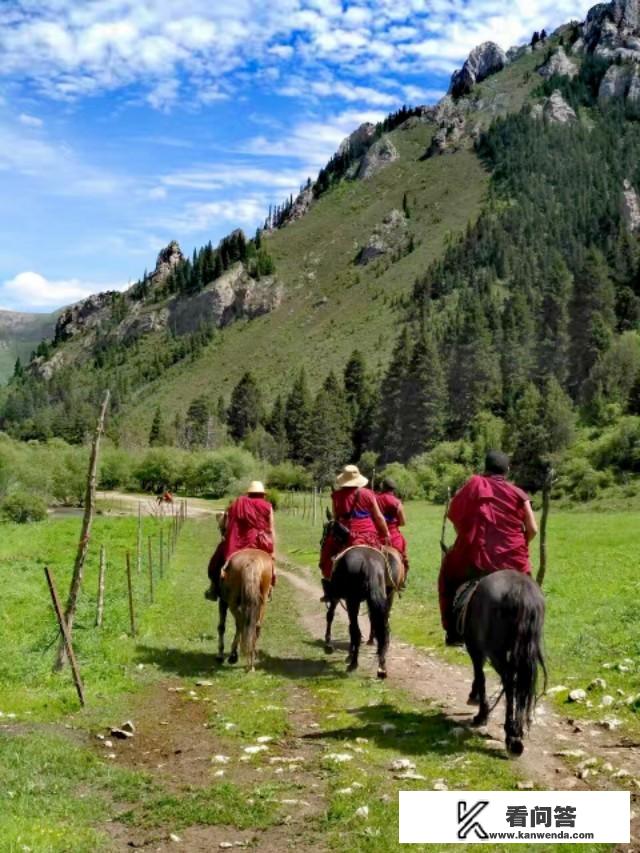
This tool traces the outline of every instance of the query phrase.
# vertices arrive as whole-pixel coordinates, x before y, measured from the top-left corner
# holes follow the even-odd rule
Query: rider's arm
[[[532,506],[530,501],[526,501],[524,508],[525,512],[524,525],[527,542],[530,542],[534,539],[538,532],[537,522],[534,514]]]
[[[371,506],[371,514],[378,532],[385,542],[390,543],[390,537],[388,527],[385,519],[377,503],[374,499]]]
[[[275,554],[276,550],[276,533],[275,528],[274,511],[272,507],[270,514],[270,528],[274,554]]]

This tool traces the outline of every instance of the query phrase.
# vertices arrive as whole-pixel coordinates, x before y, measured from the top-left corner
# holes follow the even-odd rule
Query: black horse
[[[359,651],[362,639],[358,621],[360,606],[365,601],[368,606],[372,632],[377,644],[378,666],[377,674],[379,678],[386,678],[386,655],[389,643],[387,580],[389,572],[387,556],[373,548],[365,546],[355,546],[347,550],[336,560],[328,590],[330,600],[327,609],[327,621],[325,639],[325,650],[328,654],[334,650],[331,638],[331,629],[336,609],[340,600],[345,600],[349,621],[350,642],[347,671],[354,671],[358,666]],[[325,525],[322,542],[330,535],[340,544],[347,548],[348,532],[331,518]]]
[[[523,740],[525,731],[530,725],[536,698],[538,667],[543,670],[545,688],[547,675],[542,648],[542,638],[545,610],[544,598],[538,585],[527,575],[511,570],[502,570],[489,574],[479,581],[466,606],[462,634],[474,667],[474,678],[468,704],[479,704],[479,710],[474,719],[475,725],[485,725],[491,710],[487,698],[483,665],[488,658],[500,677],[506,702],[505,734],[507,751],[514,755],[521,755],[524,749]]]

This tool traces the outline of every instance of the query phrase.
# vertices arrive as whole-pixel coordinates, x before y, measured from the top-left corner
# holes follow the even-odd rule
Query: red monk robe
[[[408,565],[407,547],[406,540],[400,529],[401,519],[403,516],[403,506],[401,500],[391,492],[383,492],[376,495],[378,504],[386,521],[392,546],[402,554],[405,565]]]
[[[529,574],[531,570],[525,526],[525,519],[529,498],[526,493],[499,474],[474,475],[457,493],[452,500],[448,516],[456,528],[457,536],[455,543],[443,560],[439,577],[439,589],[440,605],[443,627],[448,631],[451,610],[456,590],[461,583],[489,572],[506,569],[510,569]]]
[[[334,518],[349,530],[349,538],[346,545],[337,542],[332,535],[328,535],[324,542],[320,557],[320,567],[324,578],[329,579],[332,573],[334,557],[348,546],[367,545],[374,548],[380,548],[387,539],[388,531],[378,506],[374,492],[367,488],[343,487],[334,491],[332,495]]]
[[[226,561],[236,552],[245,548],[257,548],[273,555],[274,547],[272,532],[273,508],[271,503],[261,496],[253,495],[244,495],[236,499],[228,509],[226,523],[226,534],[224,542],[224,552]]]

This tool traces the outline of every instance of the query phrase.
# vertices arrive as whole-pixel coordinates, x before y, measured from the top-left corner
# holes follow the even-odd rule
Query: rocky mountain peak
[[[506,53],[494,42],[488,41],[474,48],[460,70],[454,72],[451,79],[449,93],[455,98],[468,94],[476,83],[480,82],[489,76],[501,70],[507,63]]]
[[[153,284],[159,284],[165,281],[178,264],[184,261],[185,259],[178,242],[174,240],[161,250],[158,255],[155,269],[151,277]]]
[[[599,4],[591,9],[582,28],[581,37],[574,46],[574,51],[585,50],[603,58],[640,61],[640,0],[612,0],[612,2]]]

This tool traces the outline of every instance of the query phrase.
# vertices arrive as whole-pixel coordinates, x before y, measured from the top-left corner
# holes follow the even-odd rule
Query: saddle
[[[471,580],[460,585],[456,591],[453,603],[452,612],[454,622],[458,636],[463,638],[465,629],[467,610],[480,580]]]

